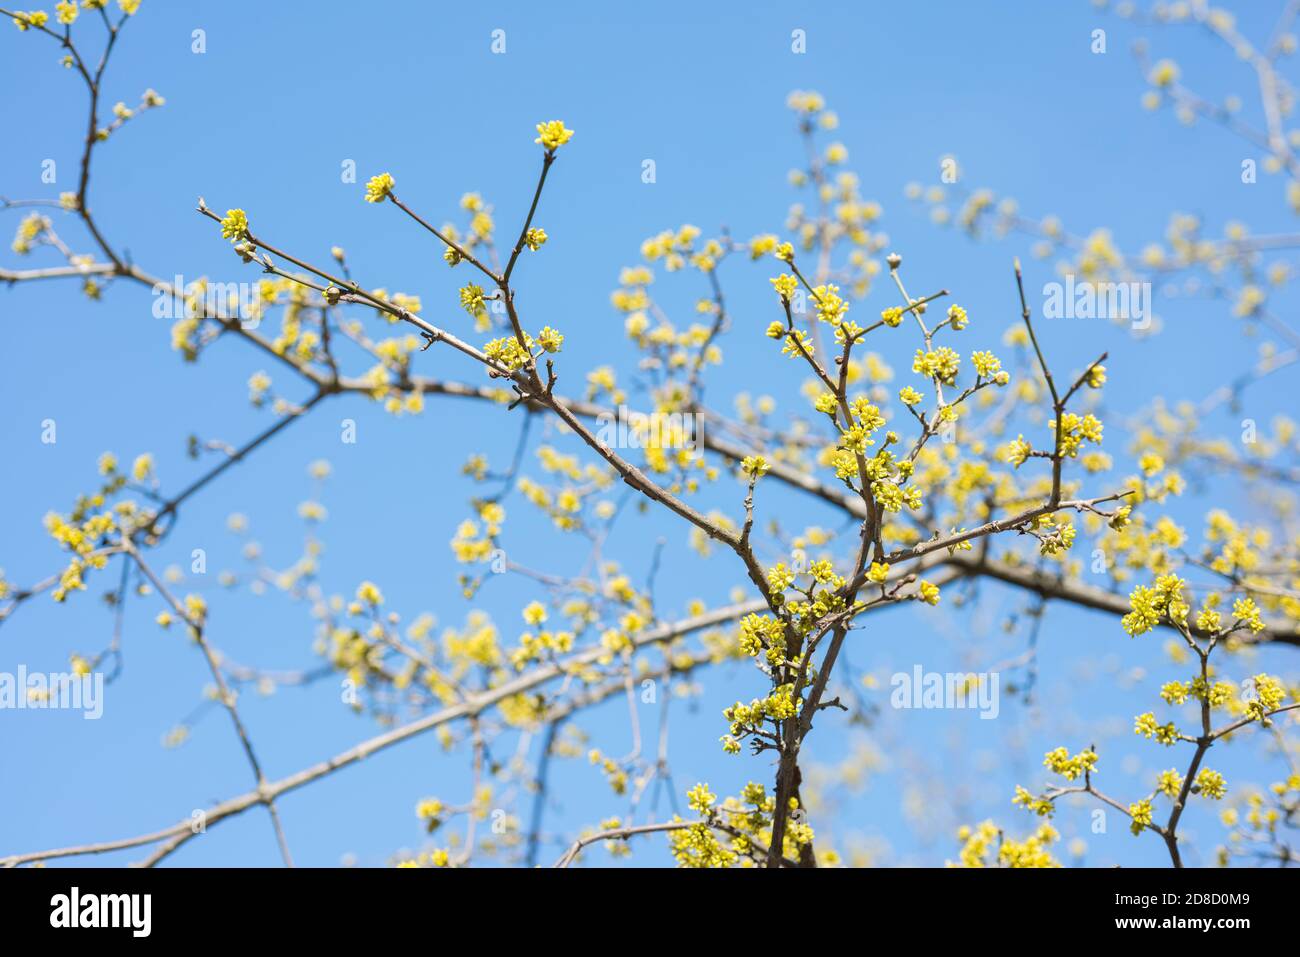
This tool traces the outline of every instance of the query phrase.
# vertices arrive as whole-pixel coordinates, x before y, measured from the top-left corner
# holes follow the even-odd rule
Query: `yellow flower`
[[[187,621],[194,625],[200,625],[205,621],[208,610],[205,600],[197,594],[188,594],[184,600],[184,611]]]
[[[1181,593],[1184,582],[1175,575],[1159,576],[1152,587],[1138,586],[1130,595],[1131,612],[1122,618],[1122,624],[1126,632],[1133,636],[1141,635],[1155,628],[1166,615],[1174,623],[1183,623],[1189,611],[1188,605],[1182,600]]]
[[[526,365],[532,360],[532,355],[529,350],[533,344],[530,336],[526,340],[528,348],[521,347],[517,338],[513,335],[493,340],[485,344],[483,351],[487,358],[513,372]]]
[[[547,353],[554,353],[560,351],[564,339],[563,335],[556,330],[549,326],[545,326],[538,334],[537,338],[537,342]]]
[[[823,110],[825,106],[824,98],[815,91],[794,90],[787,96],[787,106],[794,111],[812,114]]]
[[[56,15],[59,22],[66,25],[72,24],[76,19],[79,13],[79,9],[73,0],[62,0],[55,5]]]
[[[21,32],[25,32],[31,27],[35,27],[39,28],[44,27],[48,20],[48,14],[42,11],[34,11],[30,12],[14,11],[13,22]]]
[[[1012,803],[1023,807],[1041,817],[1051,817],[1055,811],[1055,807],[1051,800],[1036,797],[1022,786],[1017,785]]]
[[[790,301],[794,294],[798,286],[798,280],[793,276],[783,273],[777,277],[769,280],[782,300],[786,302]]]
[[[1151,84],[1163,88],[1171,86],[1179,78],[1179,70],[1176,64],[1168,59],[1163,59],[1155,65],[1149,77]]]
[[[459,290],[460,305],[472,316],[476,316],[485,311],[485,301],[483,289],[472,282]]]
[[[260,405],[265,401],[265,397],[272,384],[270,377],[263,370],[253,374],[248,381],[250,392],[250,400],[256,405]]]
[[[1150,800],[1146,799],[1129,805],[1129,812],[1132,818],[1132,822],[1130,826],[1131,832],[1137,836],[1147,826],[1152,825],[1152,805]]]
[[[922,401],[923,395],[909,385],[900,390],[899,397],[902,402],[908,406],[913,406]]]
[[[566,128],[562,120],[554,120],[537,124],[536,128],[539,135],[534,142],[543,145],[547,151],[554,151],[566,143],[573,136],[573,131]]]
[[[1195,784],[1202,796],[1216,800],[1220,799],[1226,795],[1226,782],[1221,773],[1204,767],[1198,774],[1195,780]]]
[[[1252,678],[1257,696],[1247,701],[1246,714],[1253,720],[1263,720],[1266,714],[1275,710],[1281,706],[1286,696],[1286,690],[1281,681],[1265,673],[1261,673]]]
[[[813,289],[813,296],[817,305],[818,319],[832,325],[839,325],[849,306],[838,294],[839,290],[836,285],[819,285]]]
[[[1180,792],[1183,781],[1182,776],[1174,769],[1168,769],[1160,773],[1157,784],[1157,789],[1171,799],[1176,798]]]
[[[1112,528],[1116,530],[1121,530],[1128,525],[1130,520],[1131,506],[1124,505],[1116,509],[1108,524]]]
[[[390,195],[395,185],[394,179],[389,173],[385,172],[371,178],[366,185],[365,201],[372,203],[381,202]]]
[[[991,380],[1000,371],[1000,360],[989,351],[977,351],[971,354],[971,361],[979,376]]]
[[[525,234],[524,241],[525,245],[532,251],[536,251],[547,241],[548,237],[544,229],[534,227],[527,230]]]
[[[960,357],[952,348],[942,346],[937,349],[926,351],[917,348],[912,367],[913,371],[949,385],[953,385],[959,367]]]
[[[1097,752],[1090,750],[1084,750],[1071,757],[1066,747],[1059,747],[1046,753],[1043,764],[1054,773],[1060,774],[1068,780],[1075,780],[1086,773],[1095,769],[1098,759]]]
[[[1234,618],[1243,623],[1254,633],[1258,633],[1264,630],[1265,625],[1260,616],[1260,612],[1254,601],[1248,597],[1234,601],[1233,612]]]
[[[1147,452],[1140,457],[1138,465],[1145,475],[1149,477],[1163,470],[1165,464],[1163,458],[1159,455],[1153,452]]]
[[[241,209],[230,209],[220,223],[223,238],[233,241],[240,240],[246,237],[248,233],[248,221],[245,211]]]
[[[716,796],[710,792],[707,784],[698,784],[687,792],[689,808],[702,814],[708,812],[713,806],[716,801]]]
[[[1153,713],[1149,712],[1136,716],[1134,729],[1135,733],[1144,737],[1153,738],[1159,743],[1165,746],[1172,746],[1177,743],[1179,734],[1173,722],[1161,725],[1156,721]]]

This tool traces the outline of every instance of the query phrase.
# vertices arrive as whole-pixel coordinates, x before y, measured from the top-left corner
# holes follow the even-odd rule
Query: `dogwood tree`
[[[43,850],[6,849],[9,866],[132,848],[153,865],[240,814],[267,814],[284,862],[294,859],[279,809],[292,793],[430,731],[467,762],[469,786],[458,794],[410,795],[429,846],[394,859],[403,866],[598,862],[659,840],[682,866],[810,867],[852,861],[826,834],[839,825],[808,772],[812,743],[895,696],[936,703],[1000,692],[990,674],[1033,669],[1035,630],[1049,604],[1104,612],[1114,634],[1167,645],[1167,672],[1143,713],[1124,717],[1170,767],[1131,792],[1098,783],[1109,755],[1078,727],[1007,798],[1005,817],[967,825],[941,858],[966,865],[1055,866],[1062,858],[1052,820],[1102,809],[1182,866],[1181,820],[1194,801],[1224,807],[1220,859],[1291,862],[1300,797],[1294,682],[1255,664],[1262,649],[1300,646],[1300,560],[1294,506],[1296,427],[1283,417],[1236,437],[1206,431],[1207,413],[1295,362],[1300,337],[1270,303],[1296,268],[1282,256],[1300,237],[1253,236],[1241,225],[1212,240],[1191,216],[1175,215],[1165,240],[1129,253],[1106,232],[1025,215],[1011,199],[947,181],[908,190],[939,222],[1009,243],[1003,301],[973,302],[958,289],[914,288],[908,268],[926,249],[894,249],[834,133],[840,120],[815,91],[790,94],[793,206],[771,210],[772,229],[747,238],[689,224],[651,224],[610,297],[629,361],[588,368],[566,361],[566,344],[585,333],[520,295],[560,238],[547,235],[547,208],[578,187],[564,172],[585,131],[548,116],[502,140],[520,175],[491,189],[530,197],[521,220],[501,223],[482,194],[447,192],[436,209],[409,201],[408,182],[375,168],[350,196],[439,259],[433,276],[365,275],[349,261],[346,234],[303,249],[275,235],[288,210],[250,208],[195,181],[196,210],[231,263],[225,274],[175,286],[181,263],[138,263],[124,252],[132,225],[96,216],[94,161],[103,150],[131,150],[129,131],[167,103],[155,90],[120,102],[112,76],[118,38],[134,26],[139,0],[66,0],[49,11],[0,10],[17,29],[5,42],[46,44],[82,82],[89,106],[66,120],[88,130],[74,190],[6,200],[22,265],[0,267],[2,283],[75,283],[93,300],[112,284],[164,304],[178,362],[195,363],[217,348],[247,355],[249,400],[266,415],[265,428],[235,445],[189,440],[204,469],[184,485],[161,473],[149,452],[86,463],[84,495],[46,514],[52,560],[45,580],[0,582],[0,621],[8,625],[28,604],[108,596],[108,637],[97,651],[67,648],[73,680],[119,670],[123,620],[178,632],[192,644],[250,770],[226,798],[147,833]],[[467,609],[431,609],[454,627],[386,601],[384,581],[335,582],[321,565],[326,509],[315,494],[299,508],[309,536],[297,561],[274,567],[248,539],[248,568],[213,590],[163,570],[155,557],[211,487],[319,409],[368,403],[411,423],[453,400],[485,430],[518,430],[516,454],[502,464],[471,448],[449,450],[480,489],[449,520],[449,544]],[[1163,335],[1142,297],[1149,284],[1195,277],[1212,286],[1248,330],[1277,345],[1203,403],[1136,410],[1105,408],[1108,356],[1079,334],[1066,350],[1044,348],[1040,328],[1069,308],[1131,326],[1136,336]],[[966,606],[977,587],[1001,589],[1023,610],[1004,617],[1027,651],[1004,667],[877,694],[842,667],[855,642],[900,640],[890,618],[904,605],[931,615]],[[1159,17],[1194,21],[1240,51],[1259,78],[1267,127],[1257,130],[1192,90],[1173,61],[1140,59],[1149,107],[1205,117],[1245,136],[1298,190],[1290,91],[1280,64],[1294,46],[1285,21],[1268,47],[1253,47],[1226,14],[1192,3],[1165,5]],[[274,774],[261,762],[247,692],[306,682],[337,682],[344,705],[375,725],[341,753]],[[304,606],[317,657],[274,672],[235,663],[221,644],[241,624],[221,611],[225,593],[268,589]],[[743,764],[750,783],[731,795],[672,778],[667,719],[650,728],[637,703],[685,695],[715,715],[716,761]],[[611,812],[565,833],[549,855],[544,830],[549,765],[586,760]],[[673,607],[653,585],[663,539],[691,548],[736,585]],[[515,515],[531,513],[589,552],[581,567],[532,568],[516,560]],[[735,339],[765,346],[752,390],[727,396],[705,386]],[[631,703],[626,752],[590,748],[583,715],[619,696]],[[1173,517],[1192,480],[1209,472],[1234,474],[1238,496],[1206,506],[1197,525]],[[1252,749],[1272,789],[1238,792],[1213,760],[1226,744]],[[720,700],[710,677],[736,661],[746,668],[744,700]],[[726,291],[763,287],[767,315],[733,315]],[[770,379],[798,382],[790,404],[756,395]],[[476,605],[515,588],[520,596],[506,619]],[[608,550],[612,529],[632,522],[634,546]],[[696,299],[693,314],[674,314],[665,287]],[[650,796],[674,788],[685,805],[668,814]],[[175,441],[140,423],[140,448]],[[20,502],[18,514],[42,514],[51,503]],[[24,701],[59,692],[17,688]]]

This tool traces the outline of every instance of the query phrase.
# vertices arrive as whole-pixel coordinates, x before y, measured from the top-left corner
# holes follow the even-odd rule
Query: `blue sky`
[[[903,186],[937,181],[941,155],[956,155],[967,183],[1015,196],[1027,215],[1057,214],[1076,233],[1106,225],[1128,250],[1161,237],[1171,211],[1196,212],[1216,236],[1234,218],[1263,233],[1291,228],[1281,177],[1239,182],[1246,146],[1217,129],[1183,126],[1138,104],[1145,85],[1127,45],[1144,34],[1208,95],[1251,91],[1251,79],[1219,44],[1187,27],[1141,30],[1080,2],[934,3],[710,4],[347,4],[145,3],[116,50],[105,97],[132,102],[149,86],[168,99],[98,150],[91,203],[110,240],[155,275],[250,280],[194,202],[247,209],[259,235],[319,263],[337,243],[365,283],[422,295],[429,315],[454,321],[456,283],[425,236],[394,209],[370,207],[338,173],[352,159],[361,178],[389,169],[405,201],[440,223],[463,192],[482,191],[506,233],[525,213],[538,163],[532,125],[557,116],[578,132],[556,163],[538,218],[552,239],[517,275],[521,310],[566,332],[559,390],[575,393],[587,368],[633,361],[608,295],[647,235],[688,222],[741,237],[781,229],[793,193],[784,178],[802,153],[784,97],[796,87],[825,95],[866,197],[878,200],[913,295],[948,287],[975,320],[966,348],[996,347],[1017,312],[1011,257],[1030,258],[1027,238],[983,243],[934,227]],[[153,452],[168,492],[199,473],[184,453],[188,434],[239,444],[271,421],[247,402],[246,378],[267,363],[236,342],[221,342],[193,365],[180,362],[144,288],[123,282],[92,304],[70,283],[0,288],[0,502],[0,568],[24,585],[61,567],[40,519],[91,486],[98,454]],[[885,863],[939,863],[955,854],[954,826],[992,816],[1021,834],[1032,821],[1008,804],[1014,783],[1041,784],[1041,753],[1057,744],[1100,745],[1107,789],[1134,797],[1169,756],[1129,733],[1132,715],[1155,706],[1158,684],[1173,677],[1155,639],[1131,640],[1106,616],[1052,605],[1042,632],[1037,705],[1005,701],[997,722],[954,711],[883,712],[867,734],[823,718],[810,744],[813,760],[833,765],[866,740],[881,762],[821,829]],[[342,595],[371,578],[408,621],[425,609],[452,626],[467,614],[447,545],[474,489],[458,472],[470,450],[503,464],[514,444],[518,419],[473,404],[433,400],[422,417],[396,420],[356,398],[333,399],[192,501],[154,564],[185,563],[193,547],[207,550],[210,572],[240,564],[225,516],[244,512],[273,565],[296,559],[304,531],[294,509],[311,494],[307,463],[329,459],[323,583]],[[249,787],[249,773],[223,714],[206,714],[184,748],[162,749],[161,737],[197,705],[208,675],[196,650],[151,624],[156,606],[135,601],[127,615],[124,674],[109,689],[103,721],[43,711],[0,715],[10,785],[0,790],[0,854],[144,833]],[[422,846],[413,805],[423,795],[465,800],[467,760],[424,736],[285,799],[285,828],[300,864],[385,863],[398,848]],[[1250,363],[1257,343],[1243,340],[1223,303],[1162,302],[1166,333],[1140,342],[1105,324],[1044,326],[1043,347],[1061,370],[1078,370],[1109,347],[1107,409],[1116,419],[1150,410],[1154,396],[1197,400]],[[85,95],[49,40],[5,27],[0,72],[8,135],[0,152],[0,194],[31,199],[74,188]],[[1023,649],[1023,631],[1003,635],[999,623],[1024,597],[985,585],[973,609],[893,610],[859,634],[846,655],[853,674],[986,667]],[[269,776],[281,777],[377,732],[374,723],[339,706],[337,686],[328,682],[241,705]],[[720,794],[772,775],[766,759],[720,755],[721,707],[760,692],[760,676],[741,665],[700,675],[701,696],[672,706],[672,766],[679,792],[704,779]],[[761,331],[774,317],[767,267],[736,259],[721,274],[736,318],[709,396],[766,391],[793,409],[801,376],[778,363]],[[238,661],[276,670],[312,666],[312,620],[284,598],[226,594],[207,581],[213,640]],[[64,606],[34,600],[0,630],[0,668],[62,669],[69,653],[97,651],[110,633],[102,576]],[[727,556],[692,557],[681,524],[654,514],[622,524],[609,548],[643,581],[654,540],[667,540],[658,601],[675,615],[695,596],[718,602],[744,578]],[[547,831],[565,835],[625,808],[586,762],[561,762]],[[276,864],[266,815],[247,813],[184,848],[177,865]],[[1163,864],[1163,848],[1112,821],[1108,835],[1086,834],[1089,806],[1061,810],[1062,835],[1087,837],[1089,864]],[[510,548],[523,564],[572,573],[584,553],[521,515]],[[586,716],[594,744],[619,753],[629,746],[625,701],[615,700]],[[510,630],[537,588],[495,582],[476,602]],[[1293,373],[1251,391],[1245,413],[1265,422],[1295,395]],[[832,512],[776,490],[768,501],[788,526],[832,522]],[[1214,757],[1231,783],[1272,780],[1245,746]],[[420,357],[425,374],[477,381],[478,373],[453,352],[434,349]],[[678,275],[656,290],[682,315],[704,290],[697,275]],[[1213,482],[1173,510],[1192,523],[1233,488]],[[1222,830],[1199,808],[1186,819],[1204,864]],[[1275,4],[1252,4],[1240,17],[1244,32],[1266,37]],[[357,445],[339,444],[340,419],[358,421]],[[1295,671],[1286,654],[1263,653],[1259,666]],[[1090,52],[1090,32],[1107,29],[1109,53]],[[58,443],[40,443],[40,422],[57,420]],[[1027,286],[1050,279],[1048,264],[1031,263]],[[39,181],[44,159],[58,162],[58,184]],[[492,30],[506,30],[507,54],[490,53]],[[806,30],[807,53],[790,53],[793,29]],[[862,308],[894,304],[881,284]],[[902,372],[912,342],[885,356]],[[667,861],[657,840],[636,861]],[[190,52],[193,30],[206,31],[206,53]],[[657,182],[640,181],[644,159],[656,161]],[[291,399],[305,393],[271,368]],[[1107,447],[1123,460],[1118,422]],[[64,238],[89,248],[71,221]],[[1228,414],[1208,425],[1234,434]],[[737,512],[739,492],[715,500]]]

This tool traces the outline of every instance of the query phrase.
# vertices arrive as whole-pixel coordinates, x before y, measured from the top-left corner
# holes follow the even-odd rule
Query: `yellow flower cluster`
[[[516,670],[522,670],[528,663],[546,658],[549,653],[566,653],[572,649],[575,636],[572,631],[562,630],[558,631],[542,630],[537,633],[525,632],[520,636],[518,648],[511,652],[510,659]]]
[[[390,196],[395,185],[395,181],[391,174],[384,172],[373,177],[366,183],[365,201],[371,203],[381,202]]]
[[[48,217],[37,213],[30,213],[21,220],[11,247],[16,254],[23,255],[30,253],[33,245],[51,229],[52,223]]]
[[[1179,741],[1179,733],[1173,721],[1160,726],[1153,713],[1148,712],[1135,717],[1135,733],[1147,738],[1153,738],[1159,743],[1165,746],[1172,746]]]
[[[1253,633],[1258,633],[1264,630],[1265,625],[1261,618],[1259,609],[1252,598],[1247,597],[1235,600],[1232,611],[1235,620],[1244,625]]]
[[[669,832],[670,850],[679,867],[688,868],[729,868],[737,859],[736,854],[720,843],[714,832],[707,824],[699,823],[682,829]]]
[[[839,288],[832,284],[818,286],[813,288],[812,294],[817,307],[817,316],[819,320],[834,326],[840,325],[850,305],[839,295]]]
[[[1049,427],[1060,432],[1060,447],[1062,454],[1072,458],[1077,457],[1079,450],[1085,441],[1098,446],[1102,441],[1103,424],[1092,413],[1082,416],[1067,412],[1062,414],[1060,425],[1054,419],[1049,423]]]
[[[757,732],[767,720],[777,721],[784,720],[797,714],[802,701],[796,702],[793,696],[793,684],[787,683],[779,686],[766,699],[754,699],[747,705],[739,702],[723,711],[723,716],[730,724],[730,738],[741,738]],[[733,750],[726,746],[728,738],[724,738],[724,750]]]
[[[1098,758],[1097,752],[1090,750],[1083,751],[1071,756],[1066,748],[1059,747],[1046,753],[1043,764],[1053,772],[1062,775],[1068,780],[1074,780],[1095,769]]]
[[[574,131],[567,129],[561,120],[553,120],[543,123],[539,123],[536,128],[539,135],[534,142],[543,145],[548,152],[553,152],[569,141]]]
[[[912,365],[912,371],[948,385],[953,385],[959,368],[960,358],[957,352],[949,347],[942,346],[934,350],[917,349]]]
[[[534,227],[528,229],[524,236],[524,244],[532,251],[536,251],[547,241],[548,237],[544,229]]]
[[[588,755],[589,762],[593,765],[599,765],[606,777],[607,782],[616,795],[622,795],[626,792],[628,781],[627,772],[614,760],[604,755],[597,749],[592,749]]]
[[[1017,785],[1012,803],[1023,807],[1041,817],[1051,817],[1055,810],[1055,804],[1049,799],[1036,797],[1022,786]]]
[[[34,11],[30,12],[14,11],[13,22],[18,29],[23,32],[27,31],[31,27],[41,28],[45,26],[48,21],[48,14],[43,11]]]
[[[1160,773],[1157,780],[1157,791],[1172,799],[1176,798],[1180,792],[1184,781],[1183,777],[1176,769],[1167,769]]]
[[[484,347],[484,353],[488,359],[512,372],[524,367],[530,363],[533,357],[531,350],[535,344],[531,337],[525,336],[526,348],[520,345],[519,341],[515,336],[511,335],[489,341]]]
[[[783,302],[790,302],[792,299],[798,287],[798,280],[793,276],[782,272],[780,275],[769,280]]]
[[[222,237],[233,241],[242,240],[247,237],[249,229],[248,219],[244,209],[230,209],[220,222]]]
[[[1221,773],[1207,768],[1202,768],[1197,775],[1193,787],[1194,793],[1198,793],[1202,796],[1214,800],[1220,800],[1227,794],[1227,783]]]
[[[986,351],[976,351],[971,355],[972,364],[981,378],[993,381],[1000,386],[1006,385],[1010,379],[1009,373],[1002,371],[1000,361],[993,353]]]
[[[1023,435],[1021,435],[1007,446],[1005,453],[1005,459],[1017,468],[1025,463],[1033,451],[1032,445],[1024,439]]]
[[[686,223],[676,231],[665,230],[644,241],[641,246],[641,254],[649,263],[663,260],[665,269],[671,273],[681,269],[695,252],[694,244],[700,233],[699,227]],[[633,279],[632,283],[625,281],[624,285],[643,286],[649,283],[649,273],[647,269],[643,274],[637,271],[625,271],[622,280]]]
[[[765,651],[767,660],[772,665],[781,664],[785,659],[786,642],[785,635],[785,624],[781,619],[765,615],[750,614],[741,620],[739,630],[741,651],[751,657],[757,656],[761,651]]]
[[[1130,830],[1135,836],[1140,834],[1144,828],[1152,826],[1153,820],[1152,813],[1153,809],[1151,799],[1144,799],[1129,805],[1129,811],[1131,818]]]
[[[746,456],[741,463],[741,471],[756,481],[764,475],[770,470],[770,465],[762,455],[755,456]]]
[[[1013,868],[1052,868],[1061,866],[1048,849],[1060,837],[1057,831],[1044,821],[1023,843],[1008,839],[992,821],[984,821],[976,827],[962,826],[958,832],[958,840],[962,842],[958,862],[949,862],[949,866],[968,868],[1000,867]]]
[[[1185,623],[1190,608],[1182,598],[1183,580],[1174,575],[1161,575],[1152,587],[1138,586],[1130,595],[1131,612],[1122,619],[1124,630],[1132,636],[1141,635],[1155,628],[1166,616],[1176,624]]]
[[[1286,689],[1280,680],[1263,672],[1252,677],[1256,697],[1246,702],[1246,715],[1254,720],[1264,721],[1267,714],[1281,707],[1286,697]]]
[[[55,602],[63,602],[71,592],[85,589],[84,573],[90,569],[103,569],[109,560],[102,552],[116,533],[129,533],[151,518],[130,500],[119,501],[110,508],[105,508],[109,497],[123,488],[127,482],[127,476],[119,472],[117,458],[110,453],[105,453],[99,459],[99,470],[106,480],[95,494],[79,496],[75,508],[67,517],[51,511],[45,516],[44,527],[61,547],[73,554],[51,594]],[[132,468],[132,474],[147,478],[152,474],[152,456],[145,455],[137,458]]]

